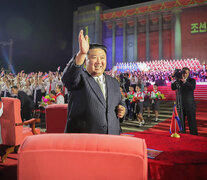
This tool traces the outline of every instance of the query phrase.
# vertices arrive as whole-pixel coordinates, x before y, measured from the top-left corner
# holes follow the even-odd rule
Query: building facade
[[[90,39],[90,43],[101,43],[107,46],[107,68],[110,69],[117,63],[124,62],[147,61],[152,60],[167,59],[198,58],[203,64],[203,62],[207,63],[207,0],[157,0],[155,1],[147,2],[113,9],[109,9],[102,4],[92,4],[87,6],[79,7],[77,11],[74,12],[73,31],[73,53],[76,54],[78,50],[78,34],[80,29],[84,29],[86,34],[88,34]]]

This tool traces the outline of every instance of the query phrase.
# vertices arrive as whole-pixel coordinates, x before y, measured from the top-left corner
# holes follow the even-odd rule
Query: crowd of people
[[[43,100],[41,99],[47,95],[55,100],[52,103],[63,104],[67,102],[67,90],[62,84],[61,79],[61,75],[62,75],[59,71],[53,72],[44,73],[40,72],[36,73],[31,73],[27,74],[23,71],[19,72],[15,77],[15,75],[11,73],[7,73],[2,69],[0,80],[0,96],[3,97],[16,97],[20,99],[21,101],[22,116],[23,120],[26,120],[31,118],[31,112],[35,109],[37,109],[44,104]]]
[[[67,88],[64,87],[61,80],[62,72],[57,71],[53,72],[44,73],[42,72],[25,74],[23,70],[16,75],[9,73],[4,73],[4,70],[2,70],[0,80],[0,91],[1,97],[18,97],[21,101],[22,111],[22,115],[25,120],[31,118],[31,110],[40,108],[44,102],[44,97],[51,97],[53,103],[62,104],[67,103],[68,99],[67,92]],[[153,78],[149,78],[143,77],[143,72],[137,72],[135,73],[131,73],[117,74],[116,77],[120,84],[122,96],[123,99],[126,103],[128,109],[128,113],[126,119],[132,120],[133,119],[137,119],[140,126],[144,125],[143,112],[143,107],[147,109],[149,118],[150,114],[151,101],[152,99],[154,103],[159,104],[159,99],[156,95],[156,89],[154,94],[147,91],[147,87],[153,80]],[[156,109],[155,113],[156,117],[156,122],[158,119],[158,113],[159,105],[156,105]],[[134,99],[129,95],[134,95],[135,101],[131,99]],[[159,85],[155,84],[154,89]],[[154,75],[152,72],[150,75]],[[155,82],[159,82],[156,79]],[[139,105],[138,107],[137,102]]]
[[[196,70],[206,68],[200,63],[199,59],[195,58],[188,58],[186,59],[180,59],[174,60],[176,59],[171,60],[167,60],[163,59],[159,60],[154,60],[142,62],[136,62],[118,63],[116,64],[117,70],[123,73],[124,72],[128,70],[133,71],[138,71],[136,70],[143,71],[148,71],[150,70],[155,72],[158,71],[172,71],[175,69],[181,69],[184,67],[188,67],[193,70],[196,71]]]
[[[28,74],[22,71],[15,75],[11,73],[6,73],[5,69],[2,69],[0,79],[0,93],[1,97],[12,97],[24,96],[20,98],[26,98],[26,95],[17,95],[23,92],[30,98],[32,105],[25,107],[32,107],[28,110],[32,111],[31,109],[38,109],[42,105],[46,106],[43,100],[44,96],[51,97],[53,103],[62,104],[67,103],[68,96],[67,95],[67,88],[64,87],[61,80],[62,76],[62,72],[59,71],[59,69],[55,72],[39,72],[35,73],[33,72]],[[137,97],[137,88],[143,93],[142,95],[143,99],[135,102],[130,102],[129,97],[124,97],[125,99],[128,110],[128,113],[126,119],[137,119],[139,122],[139,126],[143,126],[144,122],[142,114],[143,114],[143,109],[142,107],[145,103],[144,107],[148,109],[148,117],[150,112],[149,99],[152,101],[151,94],[148,95],[148,99],[146,95],[146,87],[152,84],[156,84],[156,86],[165,86],[169,82],[171,82],[173,78],[172,76],[173,70],[155,70],[141,71],[138,69],[131,71],[128,70],[123,73],[119,71],[114,72],[110,71],[106,72],[108,75],[113,76],[117,79],[119,83],[121,88],[121,92],[128,93],[128,95],[133,92],[134,92]],[[204,68],[200,68],[196,69],[192,68],[190,72],[190,77],[192,77],[198,81],[205,82],[207,77],[207,72]],[[152,61],[146,63],[150,67],[155,67],[156,64],[165,64],[164,61]],[[196,61],[192,63],[192,60],[185,61],[181,59],[180,64],[186,65],[186,62],[190,63],[194,64],[201,64]],[[136,113],[137,109],[137,103],[139,101],[140,113]],[[155,111],[156,121],[158,120],[158,111]],[[25,115],[24,118],[27,119],[31,116]],[[148,103],[145,102],[147,99]],[[27,108],[25,112],[29,109]]]
[[[138,121],[138,125],[139,127],[144,125],[145,123],[143,116],[144,109],[146,109],[148,118],[150,117],[150,109],[152,109],[155,114],[155,121],[158,121],[158,115],[160,107],[160,100],[163,99],[164,99],[164,95],[159,91],[158,90],[158,85],[156,84],[153,85],[153,91],[148,91],[148,86],[144,85],[144,90],[142,90],[141,84],[136,84],[135,87],[135,89],[133,85],[129,85],[129,92],[124,92],[124,88],[122,85],[120,88],[122,98],[125,102],[127,106],[128,112],[126,119],[129,120],[136,120]]]
[[[191,70],[190,73],[190,77],[194,78],[198,82],[205,82],[207,78],[207,68],[205,64],[201,65],[200,61],[196,58],[187,58],[189,59],[171,60],[157,60],[142,62],[119,63],[118,64],[117,62],[115,74],[124,74],[128,73],[132,78],[132,80],[135,75],[135,81],[138,81],[138,79],[142,79],[143,81],[154,82],[159,79],[164,80],[166,83],[171,81],[172,79],[172,75],[175,69],[181,69],[185,67],[187,67]],[[108,72],[112,74],[112,71]]]

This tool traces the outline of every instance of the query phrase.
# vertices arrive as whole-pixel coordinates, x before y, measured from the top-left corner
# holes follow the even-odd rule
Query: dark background
[[[9,41],[9,39],[13,39],[14,43],[13,48],[13,66],[16,73],[22,70],[26,72],[48,71],[50,70],[55,71],[59,65],[62,71],[72,54],[73,12],[80,6],[86,5],[99,2],[104,4],[110,8],[115,8],[147,1],[148,0],[128,0],[126,1],[116,0],[47,0],[0,0],[0,42],[5,41]],[[8,46],[1,47],[0,48],[0,67],[7,67],[8,51]]]

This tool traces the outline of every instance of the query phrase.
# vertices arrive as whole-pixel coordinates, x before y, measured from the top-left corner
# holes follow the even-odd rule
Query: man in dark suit
[[[121,131],[119,120],[118,118],[123,118],[125,114],[125,106],[121,99],[121,95],[118,81],[115,79],[105,74],[104,71],[106,67],[106,47],[102,45],[94,44],[89,46],[87,34],[84,38],[83,31],[82,29],[79,34],[79,51],[77,55],[69,61],[65,69],[62,77],[62,81],[64,85],[69,91],[68,114],[68,118],[65,130],[66,133],[88,133],[111,134],[120,134],[120,129]],[[83,69],[84,61],[86,66],[86,70]]]
[[[190,131],[190,134],[197,135],[198,135],[197,129],[196,118],[196,107],[194,99],[194,91],[196,87],[196,83],[195,79],[189,77],[190,69],[186,67],[182,69],[182,76],[181,80],[178,80],[172,83],[171,86],[172,90],[181,89],[178,91],[180,91],[178,95],[176,96],[179,97],[180,95],[181,102],[180,102],[183,112],[183,114],[179,116],[183,116],[184,117],[180,119],[182,120],[183,118],[183,122],[181,122],[183,130],[182,131],[184,134],[185,132],[185,117],[187,116],[188,123]]]
[[[11,86],[11,91],[13,95],[15,95],[19,100],[20,98],[21,104],[21,115],[22,121],[31,119],[32,117],[32,111],[34,108],[34,104],[32,100],[25,92],[21,91],[18,90],[17,86],[13,86],[12,88]]]

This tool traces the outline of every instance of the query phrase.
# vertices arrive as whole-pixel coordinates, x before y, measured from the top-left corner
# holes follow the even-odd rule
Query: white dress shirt
[[[64,100],[64,96],[60,93],[58,93],[56,97],[56,104],[64,104],[66,102]]]
[[[105,77],[102,73],[102,75],[97,77],[93,77],[97,83],[98,85],[98,78],[100,83],[101,83],[102,89],[100,86],[101,90],[103,89],[102,93],[103,93],[105,100],[107,98],[106,87]]]

